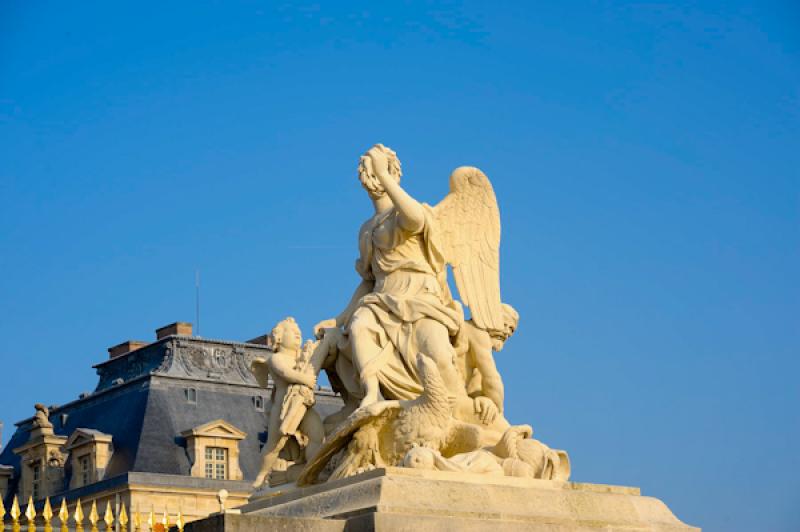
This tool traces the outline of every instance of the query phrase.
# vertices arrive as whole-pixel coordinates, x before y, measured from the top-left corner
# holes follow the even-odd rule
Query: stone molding
[[[101,391],[137,378],[153,374],[230,384],[254,386],[258,385],[249,367],[253,359],[268,350],[267,346],[185,336],[173,335],[131,352],[103,362],[94,366],[99,376],[99,382],[95,391]]]

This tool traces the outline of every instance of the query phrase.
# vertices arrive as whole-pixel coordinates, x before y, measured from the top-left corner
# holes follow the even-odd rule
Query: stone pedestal
[[[265,530],[279,523],[289,524],[293,518],[298,530],[397,531],[519,531],[526,530],[555,532],[634,531],[700,531],[679,521],[664,503],[655,498],[642,496],[637,488],[604,485],[450,473],[400,468],[377,469],[351,478],[303,488],[293,487],[264,494],[241,508],[242,515],[228,515],[220,530]],[[195,525],[199,532],[202,521]]]

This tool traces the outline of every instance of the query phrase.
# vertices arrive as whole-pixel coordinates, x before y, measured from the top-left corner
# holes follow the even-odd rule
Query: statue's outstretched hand
[[[322,339],[324,335],[324,329],[335,328],[337,327],[336,318],[324,320],[318,323],[314,327],[314,334],[317,339]]]

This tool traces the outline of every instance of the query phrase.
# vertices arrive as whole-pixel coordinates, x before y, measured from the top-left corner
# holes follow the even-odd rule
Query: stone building
[[[259,387],[249,367],[254,357],[266,354],[265,336],[246,342],[223,341],[192,336],[191,324],[179,322],[157,329],[155,342],[127,341],[109,349],[109,358],[95,366],[99,379],[96,389],[67,404],[48,408],[38,404],[36,416],[16,423],[16,430],[0,456],[0,494],[8,504],[15,493],[21,500],[66,499],[68,503],[97,501],[98,506],[125,504],[133,511],[177,514],[179,509],[188,521],[218,510],[217,493],[224,488],[229,492],[229,508],[246,502],[258,469],[261,448],[265,442],[271,390]],[[330,389],[318,388],[316,407],[323,416],[338,409],[342,402]]]

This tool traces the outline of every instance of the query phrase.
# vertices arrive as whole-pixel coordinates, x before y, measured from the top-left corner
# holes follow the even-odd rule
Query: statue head
[[[302,337],[300,329],[293,317],[287,317],[276,325],[271,332],[272,347],[275,352],[282,348],[292,351],[299,352],[302,342]]]
[[[497,352],[501,351],[505,343],[514,333],[518,325],[519,319],[519,314],[511,305],[503,303],[501,307],[502,308],[503,322],[503,330],[495,332],[492,335],[493,350]]]
[[[399,182],[402,175],[401,164],[395,151],[379,143],[375,145],[360,158],[358,169],[358,176],[361,183],[372,199],[378,198],[384,195],[385,191],[379,180],[372,171],[369,155],[370,151],[375,150],[381,152],[387,157],[389,165],[389,173]]]

